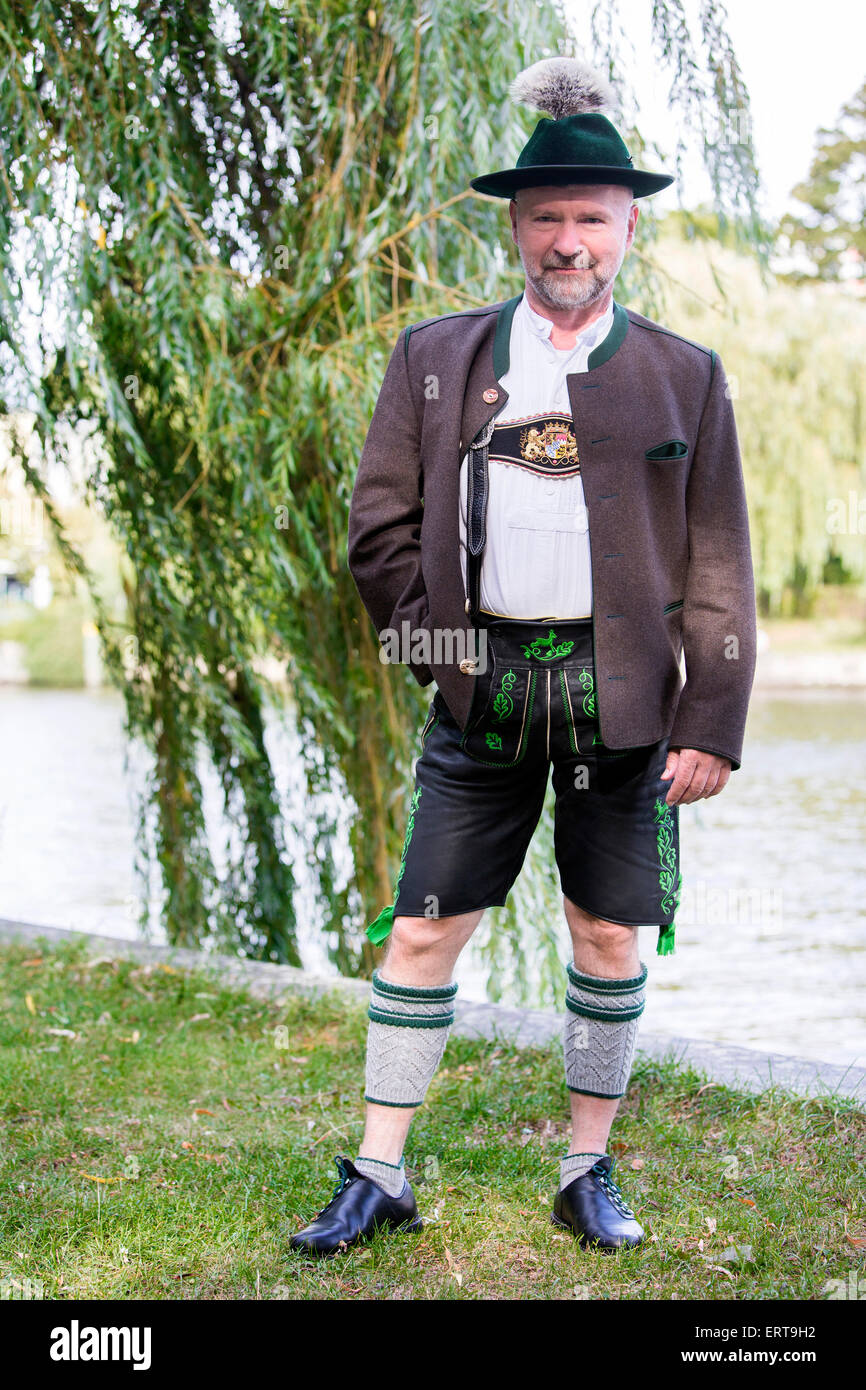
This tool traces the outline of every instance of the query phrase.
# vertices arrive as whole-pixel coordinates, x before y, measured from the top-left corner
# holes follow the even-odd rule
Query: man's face
[[[615,279],[633,239],[638,213],[630,188],[613,185],[569,185],[565,187],[548,186],[519,190],[509,205],[513,239],[518,249],[526,278],[540,301],[554,310],[584,308],[602,298]]]

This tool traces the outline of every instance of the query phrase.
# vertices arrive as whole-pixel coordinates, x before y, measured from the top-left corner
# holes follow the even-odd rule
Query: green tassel
[[[392,929],[393,925],[394,905],[392,904],[382,910],[375,920],[367,926],[366,933],[372,944],[379,945],[386,940]]]
[[[675,924],[672,923],[666,926],[660,927],[657,945],[657,955],[662,956],[673,954],[675,950],[674,938],[675,934]]]

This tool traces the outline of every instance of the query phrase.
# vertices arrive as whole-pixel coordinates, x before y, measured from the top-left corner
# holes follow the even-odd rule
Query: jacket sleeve
[[[756,613],[747,506],[736,425],[724,367],[714,352],[710,385],[702,416],[686,491],[689,560],[683,610],[683,645],[687,675],[668,742],[670,748],[694,748],[730,758],[733,770],[739,769],[745,723],[756,661]]]
[[[411,393],[406,357],[408,330],[402,330],[391,355],[363,447],[350,504],[348,524],[348,565],[358,591],[379,635],[386,628],[395,629],[399,638],[403,621],[409,622],[410,644],[413,634],[426,626],[430,608],[422,573],[420,532],[423,513],[419,423]],[[412,660],[407,663],[422,687],[434,679],[428,664]]]

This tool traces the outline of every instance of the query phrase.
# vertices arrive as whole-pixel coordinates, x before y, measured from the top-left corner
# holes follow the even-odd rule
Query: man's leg
[[[480,921],[484,910],[438,919],[404,916],[395,917],[385,961],[377,973],[382,983],[430,991],[434,1000],[436,988],[450,985],[458,956]],[[401,1094],[401,1074],[412,1051],[415,1089],[426,1088],[438,1065],[448,1028],[413,1029],[399,1025],[399,1014],[393,1024],[371,1024],[368,1036],[367,1077],[384,1075],[385,1084],[396,1084],[395,1094]],[[419,1105],[402,1103],[380,1104],[368,1101],[364,1134],[356,1164],[360,1171],[396,1195],[402,1187],[401,1162],[408,1130]],[[388,996],[383,994],[383,1007],[387,1008]]]
[[[646,969],[639,960],[637,928],[600,919],[580,909],[566,895],[563,902],[572,939],[574,966],[569,966],[564,1031],[565,1070],[571,1099],[572,1139],[567,1155],[561,1160],[559,1189],[554,1206],[554,1222],[570,1227],[583,1242],[609,1249],[640,1244],[644,1233],[611,1177],[613,1160],[606,1154],[611,1126],[628,1081],[640,1018],[644,1005]]]
[[[375,1228],[417,1230],[421,1224],[411,1186],[405,1181],[402,1154],[410,1124],[441,1058],[450,1025],[455,987],[451,979],[457,958],[482,917],[484,909],[437,919],[395,915],[384,967],[374,972],[366,1057],[367,1095],[381,1098],[384,1103],[368,1102],[364,1138],[356,1161],[337,1159],[342,1182],[331,1201],[308,1226],[291,1237],[290,1247],[310,1254],[329,1255],[372,1233]]]
[[[605,1031],[616,1031],[607,1048],[585,1046],[585,1066],[579,1071],[572,1069],[572,1079],[586,1084],[585,1090],[570,1089],[572,1133],[569,1155],[585,1154],[593,1159],[606,1153],[610,1130],[619,1105],[619,1096],[612,1098],[589,1094],[590,1090],[624,1090],[623,1073],[630,1071],[636,1026],[627,1029],[613,1016],[607,1021],[569,1012],[565,1022],[580,1043],[594,1041],[593,1032],[603,1043]],[[582,976],[624,982],[640,978],[642,969],[639,957],[637,928],[605,921],[582,910],[564,896],[565,913],[571,936],[575,971]],[[587,1009],[597,1002],[605,1003],[602,996],[593,1001],[587,989]],[[571,1167],[575,1177],[579,1165]]]

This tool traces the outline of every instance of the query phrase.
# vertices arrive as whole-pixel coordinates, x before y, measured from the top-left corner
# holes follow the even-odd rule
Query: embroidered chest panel
[[[570,415],[549,412],[495,425],[489,446],[488,461],[519,467],[533,473],[566,477],[580,473],[577,443],[573,431],[573,422]]]

